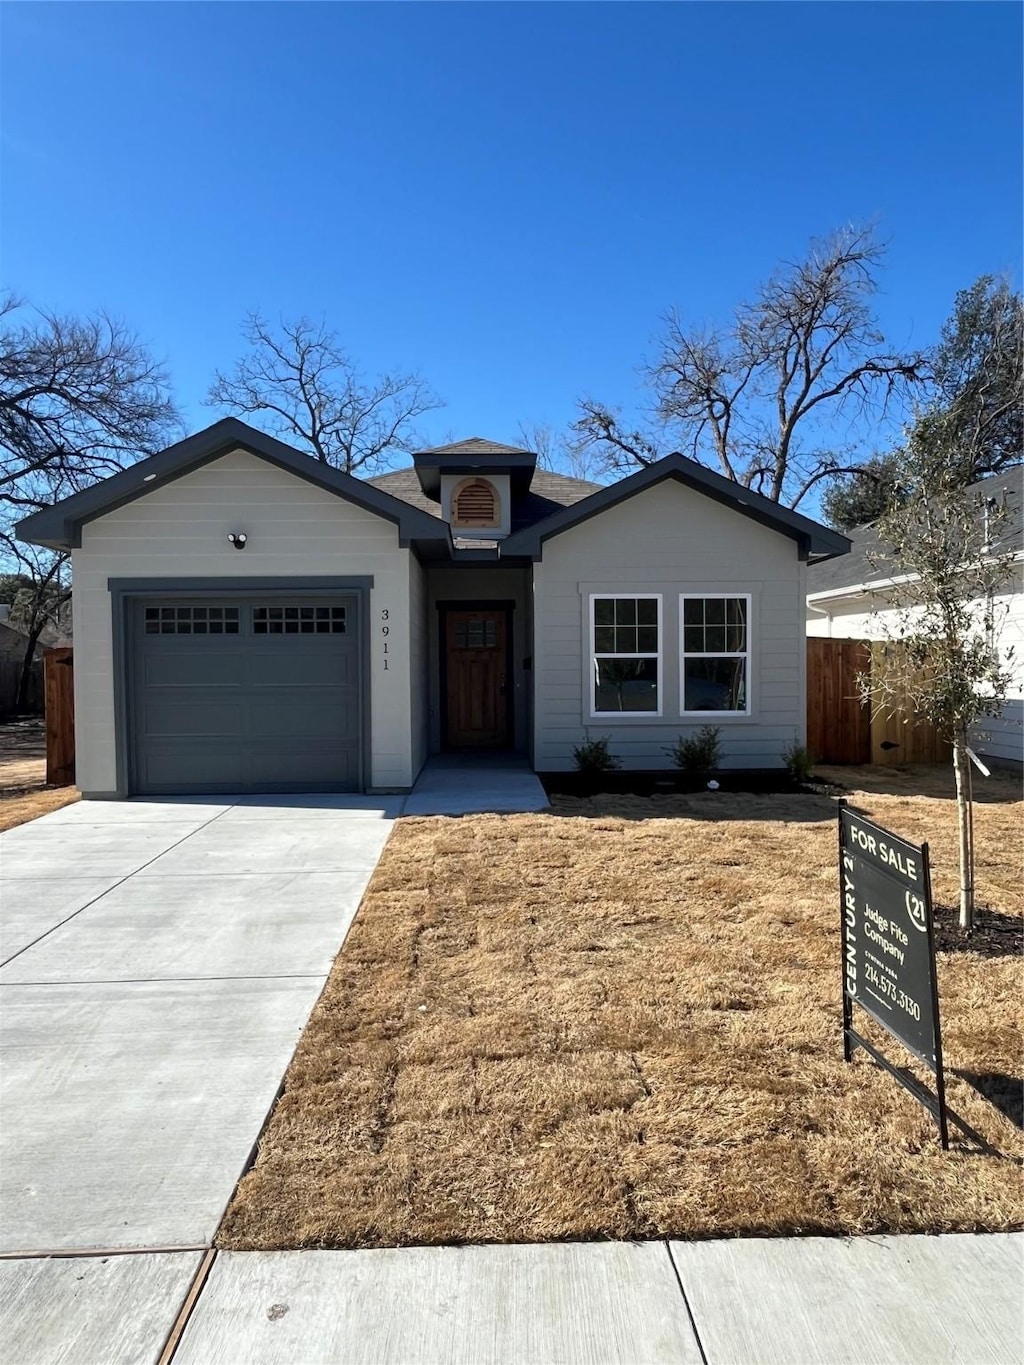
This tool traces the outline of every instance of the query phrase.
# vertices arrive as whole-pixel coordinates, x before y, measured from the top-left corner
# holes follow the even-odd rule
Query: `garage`
[[[293,596],[272,594],[139,597],[129,601],[128,699],[129,777],[132,792],[158,794],[360,790],[362,785],[363,715],[358,596]]]

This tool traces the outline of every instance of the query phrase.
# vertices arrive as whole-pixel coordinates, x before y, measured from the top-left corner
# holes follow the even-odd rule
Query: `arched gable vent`
[[[452,499],[452,524],[458,527],[495,527],[500,522],[498,492],[491,483],[479,478],[467,479],[455,489]]]

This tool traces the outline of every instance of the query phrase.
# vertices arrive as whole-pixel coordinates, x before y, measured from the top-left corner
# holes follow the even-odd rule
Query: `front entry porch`
[[[428,760],[404,805],[401,814],[407,816],[458,815],[490,812],[501,813],[525,813],[545,810],[549,804],[545,789],[523,755],[506,753],[471,753],[435,755]]]
[[[428,564],[426,576],[426,632],[428,644],[429,750],[431,754],[478,753],[485,757],[509,751],[524,755],[529,751],[531,727],[532,601],[529,565],[462,562]]]

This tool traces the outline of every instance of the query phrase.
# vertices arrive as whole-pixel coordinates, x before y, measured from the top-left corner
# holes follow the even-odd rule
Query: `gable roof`
[[[414,459],[420,456],[434,455],[447,456],[480,456],[492,455],[497,456],[534,454],[524,448],[507,445],[492,441],[486,438],[475,436],[464,440],[414,452]]]
[[[640,492],[666,480],[674,480],[796,541],[804,558],[811,556],[829,557],[846,554],[851,546],[848,538],[760,495],[676,452],[611,485],[601,489],[531,526],[512,535],[501,544],[501,555],[528,555],[540,559],[544,541],[612,508]]]
[[[448,526],[406,502],[297,450],[231,416],[143,460],[89,488],[20,521],[16,528],[17,539],[58,549],[77,548],[81,543],[81,526],[120,507],[235,450],[243,450],[398,525],[400,544],[407,545],[413,538],[449,541]]]
[[[850,531],[851,550],[849,556],[809,567],[807,583],[808,596],[826,592],[838,593],[845,589],[852,594],[860,590],[867,584],[888,577],[887,571],[872,563],[872,557],[884,553],[886,548],[872,523]],[[981,498],[1002,499],[1004,492],[1008,515],[993,549],[1004,550],[1016,545],[1020,549],[1024,517],[1024,469],[1018,466],[970,485],[967,490]]]

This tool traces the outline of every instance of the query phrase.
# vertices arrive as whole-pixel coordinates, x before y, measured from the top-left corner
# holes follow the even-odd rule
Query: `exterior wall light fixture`
[[[228,534],[227,538],[230,544],[237,550],[245,550],[248,538],[245,532],[233,532]]]

